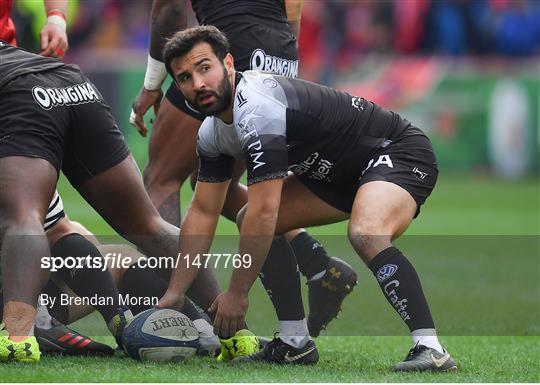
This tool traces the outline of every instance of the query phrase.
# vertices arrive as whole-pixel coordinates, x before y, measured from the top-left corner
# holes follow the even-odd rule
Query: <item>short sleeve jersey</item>
[[[266,180],[285,177],[288,172],[329,183],[347,183],[358,178],[370,159],[370,155],[407,126],[407,122],[394,113],[383,109],[369,101],[334,89],[306,81],[255,71],[247,71],[237,75],[237,83],[234,96],[233,122],[228,124],[213,116],[206,118],[199,131],[197,149],[200,160],[199,180],[206,182],[221,182],[231,178],[234,158],[244,158],[246,162],[248,185]]]
[[[49,205],[45,219],[44,224],[44,230],[46,231],[54,227],[61,219],[65,217],[65,213],[63,207],[63,202],[60,196],[56,190],[55,193]]]

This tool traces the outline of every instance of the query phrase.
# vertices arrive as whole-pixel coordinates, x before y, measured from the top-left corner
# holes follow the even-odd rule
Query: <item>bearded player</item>
[[[142,118],[150,107],[154,106],[157,116],[150,135],[149,152],[149,162],[144,171],[145,186],[152,201],[162,216],[171,223],[180,226],[179,192],[181,185],[192,173],[195,178],[198,162],[195,151],[198,130],[205,115],[186,100],[173,81],[162,101],[161,86],[167,74],[161,52],[166,41],[174,32],[187,28],[186,7],[189,1],[155,0],[152,7],[151,26],[151,42],[147,68],[144,84],[133,106],[131,121],[143,136],[147,136],[147,128]],[[301,0],[224,0],[219,2],[207,0],[195,0],[191,2],[199,24],[216,26],[226,34],[230,42],[236,65],[239,70],[258,69],[290,77],[298,76],[298,54],[296,37],[298,33],[301,7]],[[275,255],[269,262],[279,257],[294,265],[298,264],[299,270],[308,280],[310,312],[307,321],[311,336],[317,336],[338,313],[346,296],[352,292],[357,276],[353,269],[340,259],[328,256],[323,246],[302,229],[294,229],[275,239],[270,253]],[[243,162],[239,160],[235,167],[235,173],[228,191],[222,214],[234,222],[240,209],[247,201],[247,188],[238,182],[245,169]],[[208,307],[212,301],[197,301],[204,288],[196,284],[190,288],[189,294],[199,304],[204,303]],[[206,268],[198,273],[211,274]]]

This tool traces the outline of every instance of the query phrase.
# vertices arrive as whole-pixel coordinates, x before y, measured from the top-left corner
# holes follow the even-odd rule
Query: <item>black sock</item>
[[[113,281],[110,271],[107,269],[95,268],[91,265],[87,266],[85,260],[84,267],[72,269],[64,268],[60,269],[57,273],[63,280],[78,296],[85,297],[91,297],[96,296],[100,298],[111,298],[103,305],[99,304],[94,306],[104,318],[107,324],[114,316],[118,314],[118,309],[127,310],[127,307],[121,305],[118,291]],[[83,258],[90,256],[93,265],[100,259],[103,265],[105,265],[105,261],[96,246],[79,234],[70,234],[58,240],[51,250],[51,255],[56,258],[76,257]]]
[[[69,306],[65,305],[62,305],[60,300],[62,292],[60,288],[50,279],[42,290],[42,293],[47,295],[50,298],[54,298],[54,306],[49,305],[52,301],[46,306],[49,313],[52,317],[61,323],[65,325],[69,324]]]
[[[123,275],[122,293],[127,294],[133,297],[154,297],[160,299],[165,293],[168,286],[167,282],[160,277],[155,270],[148,268],[142,268],[136,265],[132,265]],[[181,312],[193,321],[197,319],[203,318],[202,314],[198,311],[192,301],[186,297],[184,305]],[[152,306],[142,304],[135,306],[131,306],[131,312],[135,315],[152,307]]]
[[[372,259],[368,265],[378,282],[384,294],[388,301],[394,308],[407,325],[410,331],[427,328],[434,329],[434,323],[418,276],[414,268],[401,251],[394,247],[389,247],[378,254]]]
[[[301,294],[300,280],[296,258],[286,239],[282,236],[278,236],[273,241],[269,252],[265,262],[261,270],[260,277],[263,285],[271,299],[277,314],[279,320],[303,320],[305,316]]]
[[[309,279],[322,271],[326,270],[329,261],[329,257],[325,249],[318,241],[311,237],[308,233],[303,231],[292,240],[290,244],[295,254],[298,264],[300,272],[307,278]]]

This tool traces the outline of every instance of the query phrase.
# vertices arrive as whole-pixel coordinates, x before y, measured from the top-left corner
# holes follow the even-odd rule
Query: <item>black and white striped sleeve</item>
[[[57,191],[55,191],[54,195],[51,201],[45,218],[44,225],[44,230],[47,231],[54,227],[64,216],[65,218],[65,213],[63,208],[63,204],[62,200]]]

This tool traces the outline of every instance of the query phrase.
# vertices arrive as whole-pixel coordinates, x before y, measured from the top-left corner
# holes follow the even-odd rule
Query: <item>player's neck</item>
[[[236,86],[235,82],[236,78],[236,73],[233,71],[231,75],[231,79],[230,79],[232,87],[230,104],[229,105],[224,111],[217,115],[217,117],[225,123],[228,124],[232,124],[233,120],[233,116],[234,98]]]

